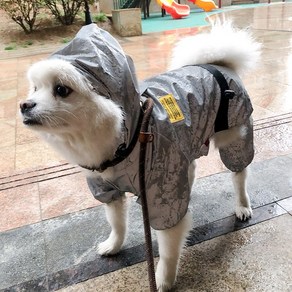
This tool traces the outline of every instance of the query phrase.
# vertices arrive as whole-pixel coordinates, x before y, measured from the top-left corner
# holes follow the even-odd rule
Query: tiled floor
[[[18,102],[26,96],[27,85],[25,73],[30,64],[45,57],[53,50],[49,47],[47,52],[39,55],[31,55],[6,58],[0,58],[0,131],[1,135],[0,146],[0,232],[2,232],[63,215],[97,206],[98,202],[93,199],[86,186],[84,178],[77,167],[68,164],[45,144],[32,132],[24,128],[18,116]],[[262,59],[257,70],[243,78],[254,105],[255,137],[256,154],[255,162],[292,153],[292,3],[278,3],[268,6],[249,9],[233,10],[213,17],[231,17],[237,25],[241,27],[250,26],[256,39],[263,44]],[[120,41],[125,51],[133,58],[139,80],[167,70],[171,48],[177,41],[185,36],[196,33],[204,28],[189,28],[122,39]],[[199,162],[200,168],[198,176],[202,177],[223,171],[224,169],[216,154],[211,153],[207,158],[202,158]],[[85,289],[76,291],[90,291]]]

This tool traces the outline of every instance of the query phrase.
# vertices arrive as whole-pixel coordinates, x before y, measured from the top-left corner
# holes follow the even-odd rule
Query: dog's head
[[[19,105],[24,124],[34,129],[42,132],[57,133],[70,132],[75,130],[88,131],[94,127],[102,126],[106,128],[114,126],[111,120],[116,119],[121,123],[120,128],[124,129],[123,134],[124,143],[128,144],[132,137],[140,113],[139,92],[134,69],[132,62],[124,53],[117,41],[108,33],[100,29],[94,24],[82,28],[70,43],[47,59],[32,65],[28,72],[28,77],[30,84],[30,90],[28,98]]]
[[[89,83],[87,83],[85,78],[77,71],[72,64],[64,60],[56,59],[49,59],[33,64],[28,72],[28,77],[30,85],[30,89],[28,99],[20,103],[20,108],[23,119],[23,123],[33,129],[41,131],[60,132],[70,130],[76,126],[80,127],[82,123],[85,123],[88,117],[92,116],[91,111],[98,106],[100,100],[102,100],[102,96],[94,95]]]

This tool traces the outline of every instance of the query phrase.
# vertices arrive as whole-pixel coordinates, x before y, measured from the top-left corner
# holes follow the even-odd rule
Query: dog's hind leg
[[[157,266],[156,275],[156,279],[158,291],[161,292],[168,291],[173,285],[175,281],[179,262],[180,256],[183,248],[185,244],[186,238],[192,226],[192,215],[188,212],[182,220],[175,226],[169,229],[161,230],[156,231],[157,235],[157,239],[159,248],[159,254],[160,258]]]
[[[251,217],[252,213],[252,209],[251,209],[249,196],[247,192],[246,187],[247,172],[246,167],[244,170],[240,172],[236,172],[232,173],[232,178],[235,191],[236,195],[236,215],[240,220],[244,221]]]
[[[107,240],[99,244],[98,249],[98,253],[102,255],[109,255],[117,253],[120,249],[125,239],[127,230],[127,201],[125,196],[121,196],[120,198],[108,204],[105,204],[105,209],[107,221],[108,221],[111,227],[111,232]]]

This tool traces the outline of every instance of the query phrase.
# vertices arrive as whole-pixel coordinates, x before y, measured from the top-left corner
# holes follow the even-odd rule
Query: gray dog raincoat
[[[64,59],[72,63],[89,81],[97,93],[111,99],[121,106],[125,114],[123,140],[123,147],[127,147],[131,141],[138,123],[140,111],[140,101],[148,97],[153,99],[154,105],[149,127],[154,136],[154,141],[147,146],[146,169],[146,188],[149,211],[150,223],[153,228],[158,230],[172,227],[178,223],[186,214],[190,197],[190,189],[188,179],[188,167],[193,160],[208,153],[208,140],[214,133],[214,125],[220,103],[221,93],[220,87],[215,77],[207,70],[198,66],[188,66],[147,79],[138,88],[133,64],[130,58],[126,56],[117,41],[108,33],[98,28],[94,23],[82,28],[71,42],[64,48],[55,53],[50,57]],[[246,134],[243,138],[220,150],[221,159],[228,169],[234,172],[242,171],[253,160],[253,133],[250,118],[253,109],[249,97],[238,76],[232,71],[223,67],[215,66],[224,76],[230,89],[236,94],[229,100],[228,117],[228,126],[246,125]],[[137,144],[129,156],[113,167],[114,177],[110,180],[104,180],[100,177],[87,177],[88,185],[95,198],[107,204],[116,199],[126,192],[130,192],[138,196],[138,202],[140,193],[138,177],[139,161],[139,146]]]

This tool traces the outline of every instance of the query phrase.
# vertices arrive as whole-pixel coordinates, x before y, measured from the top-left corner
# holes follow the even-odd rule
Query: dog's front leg
[[[157,288],[159,292],[168,291],[173,285],[176,279],[177,272],[180,256],[183,248],[185,244],[186,238],[192,226],[192,215],[188,212],[182,220],[175,226],[171,228],[164,230],[157,230],[157,238],[159,249],[159,254],[160,258],[157,266],[156,275]]]
[[[240,220],[244,221],[251,217],[252,215],[252,209],[251,209],[249,196],[246,189],[247,171],[245,168],[244,170],[240,172],[232,173],[232,178],[236,195],[236,215]]]
[[[120,249],[125,239],[127,230],[127,201],[125,195],[118,199],[108,204],[105,204],[105,209],[107,221],[108,221],[111,227],[111,232],[107,240],[99,244],[98,249],[98,253],[102,255],[111,255],[117,253]]]

